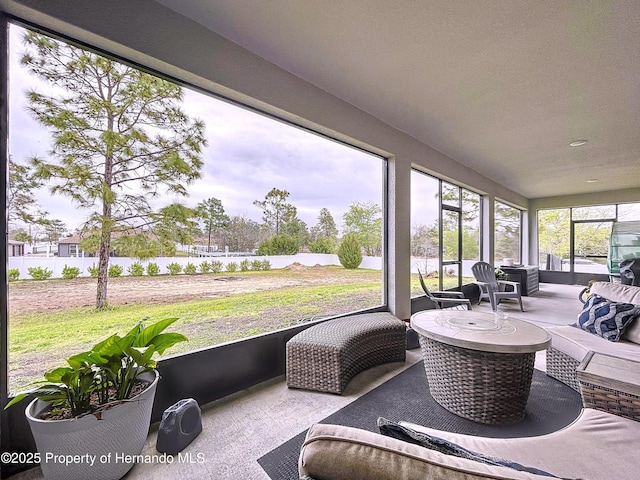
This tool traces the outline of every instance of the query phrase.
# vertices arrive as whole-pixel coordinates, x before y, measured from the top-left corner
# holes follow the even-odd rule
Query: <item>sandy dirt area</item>
[[[129,277],[109,278],[108,283],[108,302],[112,305],[121,305],[137,303],[167,304],[178,303],[194,299],[223,297],[237,294],[305,285],[317,285],[340,282],[348,283],[354,281],[354,274],[343,269],[318,266],[308,268],[296,263],[286,268],[290,271],[288,275],[283,275],[281,271],[265,272],[240,272],[229,274],[164,275],[155,277]],[[9,306],[10,314],[19,314],[57,311],[70,307],[89,307],[95,305],[97,282],[94,278],[77,278],[72,280],[53,280],[12,282],[9,286]]]

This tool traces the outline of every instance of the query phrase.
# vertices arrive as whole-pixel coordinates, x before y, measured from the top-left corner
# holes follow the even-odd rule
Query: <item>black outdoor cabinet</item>
[[[520,283],[521,289],[521,295],[526,296],[531,295],[539,290],[539,270],[538,266],[524,266],[518,267],[504,266],[500,266],[500,269],[507,274],[507,280]]]

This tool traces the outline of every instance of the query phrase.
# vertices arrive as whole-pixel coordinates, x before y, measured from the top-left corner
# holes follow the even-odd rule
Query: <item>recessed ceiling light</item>
[[[599,180],[597,179],[591,179],[587,180],[587,183],[595,183]]]
[[[571,142],[569,145],[573,147],[576,147],[584,145],[587,143],[587,140],[578,140]]]

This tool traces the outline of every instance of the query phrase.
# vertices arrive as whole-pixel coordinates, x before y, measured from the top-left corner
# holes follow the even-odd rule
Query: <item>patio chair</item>
[[[419,269],[418,270],[419,278],[421,286],[427,298],[433,302],[437,309],[450,309],[465,310],[464,306],[468,310],[472,310],[471,303],[469,299],[464,298],[464,294],[462,292],[448,291],[435,291],[431,292],[426,285],[423,277]]]
[[[484,298],[488,298],[494,311],[501,300],[510,298],[518,300],[522,312],[524,312],[521,296],[521,288],[519,282],[515,282],[497,279],[495,273],[495,268],[491,265],[485,262],[477,262],[472,267],[472,271],[480,290],[480,295],[479,304]],[[499,287],[502,286],[511,286],[514,291],[504,291]]]

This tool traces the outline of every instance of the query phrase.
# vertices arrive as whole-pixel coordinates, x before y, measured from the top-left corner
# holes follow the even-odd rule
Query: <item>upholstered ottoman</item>
[[[306,389],[341,394],[350,380],[358,373],[375,365],[405,360],[406,352],[406,324],[387,312],[377,312],[344,317],[327,321],[304,330],[289,340],[286,346],[286,378],[288,387]]]

